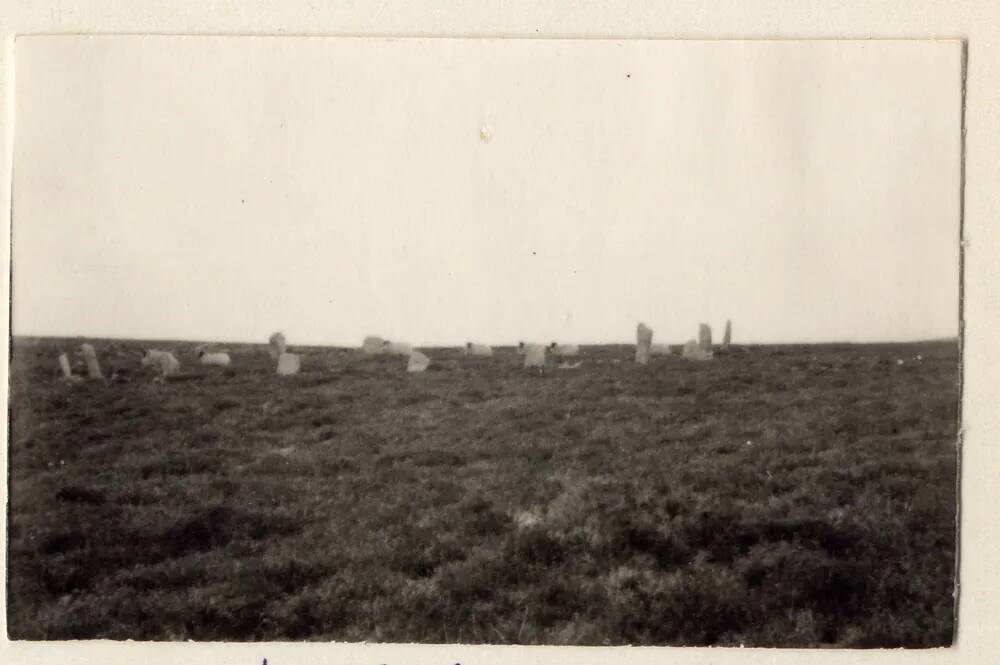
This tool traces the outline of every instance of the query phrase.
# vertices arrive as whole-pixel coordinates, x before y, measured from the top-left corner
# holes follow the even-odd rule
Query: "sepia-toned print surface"
[[[960,375],[960,245],[963,45],[954,41],[704,41],[51,36],[18,38],[12,222],[8,626],[12,640],[91,639],[867,648],[947,646],[954,640]]]

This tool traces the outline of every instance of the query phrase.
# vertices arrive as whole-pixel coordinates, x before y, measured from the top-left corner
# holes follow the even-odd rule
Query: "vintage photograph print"
[[[34,36],[17,38],[12,214],[8,628],[12,640],[72,639],[866,648],[949,646],[955,637],[960,351],[963,44],[957,41],[724,41]]]

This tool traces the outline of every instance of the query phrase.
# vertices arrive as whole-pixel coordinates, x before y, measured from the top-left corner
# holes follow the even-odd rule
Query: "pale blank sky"
[[[422,344],[545,342],[630,342],[640,319],[655,329],[655,340],[679,343],[696,336],[699,321],[710,322],[719,337],[726,317],[733,319],[736,342],[892,341],[957,335],[961,101],[961,46],[956,41],[753,42],[146,37],[56,37],[20,37],[16,44],[12,324],[14,334],[259,341],[281,329],[291,343],[357,345],[367,333]]]

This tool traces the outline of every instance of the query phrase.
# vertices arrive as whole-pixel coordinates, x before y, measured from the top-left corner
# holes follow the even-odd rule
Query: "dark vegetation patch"
[[[232,345],[234,367],[179,384],[154,384],[135,367],[128,384],[68,386],[55,380],[58,350],[72,341],[15,339],[11,375],[9,627],[12,637],[37,639],[318,640],[469,643],[921,647],[951,644],[953,626],[958,353],[955,344],[737,346],[708,364],[661,357],[643,369],[630,364],[630,347],[585,347],[580,370],[524,372],[513,349],[499,349],[491,359],[464,359],[455,351],[431,351],[437,371],[410,377],[400,358],[366,358],[350,350],[306,349],[308,369],[298,377],[277,377],[263,347]],[[188,366],[194,366],[194,344],[164,343]]]

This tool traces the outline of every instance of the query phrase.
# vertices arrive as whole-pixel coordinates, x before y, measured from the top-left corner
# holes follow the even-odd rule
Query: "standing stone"
[[[727,319],[724,332],[721,349],[726,350],[729,348],[731,341],[732,328],[731,321]]]
[[[698,343],[694,339],[690,340],[684,345],[682,353],[683,358],[691,360],[708,360],[712,359],[713,355],[711,350],[705,352]]]
[[[59,363],[62,374],[62,379],[67,382],[76,383],[83,381],[83,377],[73,374],[68,355],[65,352],[59,355]]]
[[[362,349],[365,354],[374,355],[382,353],[385,345],[386,341],[379,337],[375,336],[368,336],[363,339]]]
[[[63,378],[71,380],[73,376],[68,357],[66,353],[62,353],[59,357],[59,364],[63,374]]]
[[[710,325],[703,323],[699,325],[699,337],[698,344],[700,349],[704,352],[712,353],[712,337]]]
[[[296,354],[284,352],[278,356],[277,370],[277,374],[282,375],[293,375],[299,373],[301,365],[300,356]]]
[[[407,371],[411,373],[416,373],[425,371],[430,363],[430,358],[419,351],[413,350],[409,356],[407,367]]]
[[[649,360],[653,336],[653,330],[640,322],[637,327],[637,339],[635,355],[635,362],[642,365],[646,365]]]
[[[88,374],[89,378],[94,379],[103,379],[103,375],[101,371],[96,352],[94,346],[88,343],[81,344],[80,351],[83,356],[87,366]]]
[[[535,367],[544,367],[546,362],[545,347],[537,344],[526,344],[523,348],[525,357],[524,364],[524,368]]]
[[[279,359],[281,355],[285,353],[286,349],[286,341],[284,335],[280,332],[276,332],[269,337],[269,353],[272,359]]]

